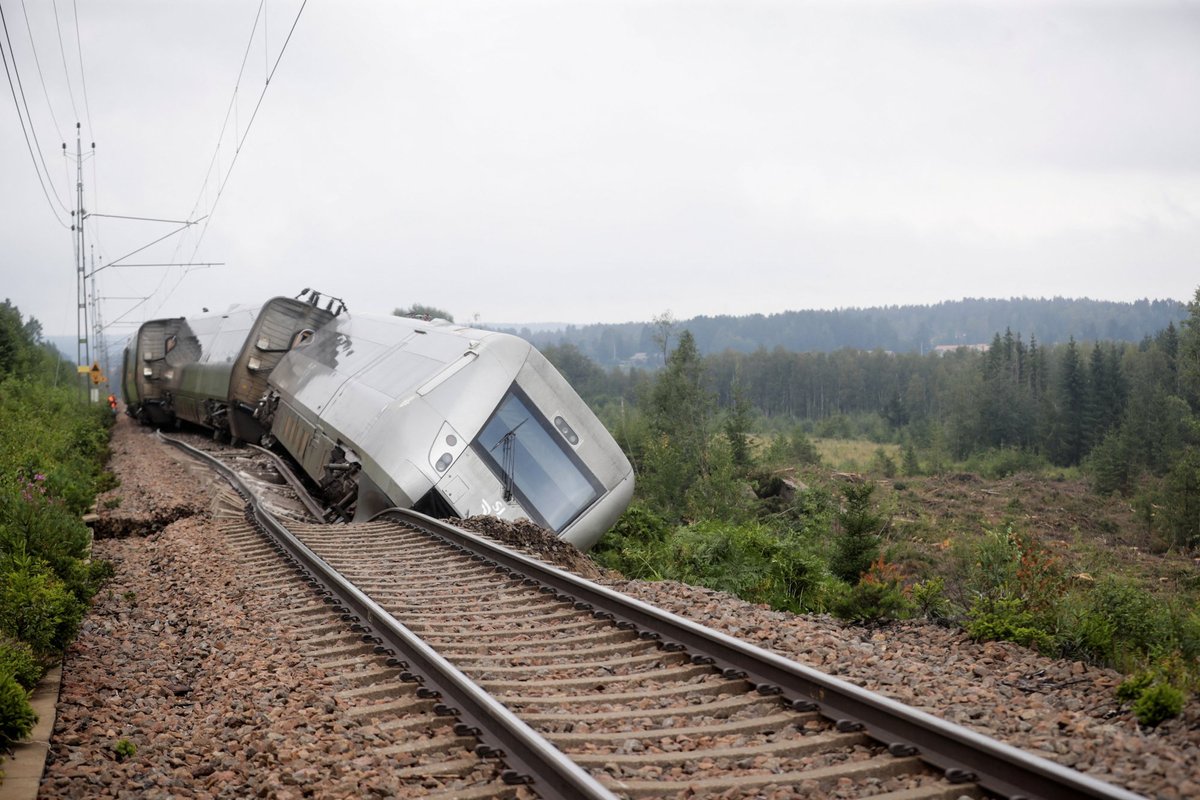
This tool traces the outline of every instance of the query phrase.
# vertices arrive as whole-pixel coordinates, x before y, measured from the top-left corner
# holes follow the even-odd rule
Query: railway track
[[[286,525],[264,505],[295,509],[295,502],[250,499],[250,512],[231,511],[230,539],[254,565],[261,583],[277,586],[280,552],[304,582],[288,590],[319,657],[334,659],[332,668],[347,668],[350,685],[340,702],[369,701],[363,714],[404,712],[379,724],[411,732],[422,762],[409,767],[454,776],[453,796],[630,797],[883,797],[895,800],[997,796],[1010,798],[1081,797],[1127,800],[1138,796],[914,710],[412,512],[391,512],[368,524],[330,526],[290,514]],[[239,472],[268,487],[283,483],[257,467],[237,462],[218,467],[234,482]]]

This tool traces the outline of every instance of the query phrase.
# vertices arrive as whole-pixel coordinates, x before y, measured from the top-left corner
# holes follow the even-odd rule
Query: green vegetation
[[[123,761],[136,755],[137,749],[135,744],[126,738],[122,738],[113,745],[113,751],[117,761]]]
[[[846,619],[875,624],[917,616],[962,628],[975,638],[1011,640],[1056,655],[1152,676],[1125,700],[1146,726],[1170,717],[1200,685],[1200,582],[1188,568],[1168,579],[1143,562],[1127,572],[1109,540],[1140,542],[1140,551],[1192,554],[1200,547],[1200,290],[1186,320],[1135,346],[1102,342],[1046,347],[1008,331],[995,335],[989,350],[922,356],[869,352],[724,354],[704,357],[689,330],[676,333],[668,316],[658,321],[653,338],[665,356],[660,372],[603,371],[570,345],[547,352],[604,417],[636,468],[638,483],[636,502],[594,552],[601,562],[634,578],[679,580],[733,593],[749,601],[798,612],[831,612]],[[1037,523],[1046,506],[1084,520],[1113,493],[1123,496],[1123,516],[1106,519],[1068,543]],[[980,501],[1001,493],[986,483],[1014,486],[1000,505]],[[1096,494],[1073,496],[1084,477]]]
[[[55,662],[78,629],[87,602],[112,571],[108,564],[88,560],[89,533],[79,516],[87,510],[97,493],[111,486],[111,477],[102,471],[111,419],[109,409],[81,404],[74,366],[62,360],[52,347],[40,343],[41,329],[36,320],[23,321],[18,309],[7,301],[0,305],[0,747],[27,736],[35,720],[27,698],[48,664]]]

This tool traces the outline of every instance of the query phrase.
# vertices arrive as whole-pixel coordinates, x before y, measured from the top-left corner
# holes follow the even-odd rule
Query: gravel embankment
[[[51,758],[42,786],[42,796],[300,796],[318,780],[325,796],[385,795],[424,789],[400,786],[388,777],[388,765],[363,755],[369,743],[329,698],[328,678],[288,647],[289,630],[270,622],[270,601],[242,585],[207,524],[206,508],[211,491],[181,457],[123,417],[114,432],[112,465],[123,485],[99,500],[100,513],[115,531],[160,530],[148,538],[98,539],[94,553],[117,564],[117,578],[97,599],[77,643],[68,650]],[[748,604],[727,595],[677,584],[609,581],[620,590],[887,695],[1150,796],[1176,800],[1200,796],[1200,703],[1193,701],[1182,717],[1145,732],[1111,694],[1120,677],[1112,671],[1043,657],[1013,644],[972,642],[959,633],[930,624],[907,623],[876,629],[847,625],[826,617],[799,617]],[[112,747],[125,737],[139,748],[134,758],[118,762]],[[557,561],[551,548],[537,548],[539,557]]]
[[[272,599],[239,574],[206,510],[171,523],[147,537],[97,539],[93,555],[113,561],[117,576],[96,598],[76,642],[67,651],[51,751],[40,789],[40,797],[186,798],[191,797],[399,797],[424,795],[443,786],[435,777],[398,779],[394,772],[413,759],[372,752],[393,739],[354,719],[333,698],[337,682],[299,654],[292,629],[274,621]],[[149,523],[164,509],[207,507],[208,481],[177,454],[123,418],[114,432],[114,464],[123,485],[109,494],[122,500],[107,516]],[[122,761],[115,747],[126,739],[137,751]]]

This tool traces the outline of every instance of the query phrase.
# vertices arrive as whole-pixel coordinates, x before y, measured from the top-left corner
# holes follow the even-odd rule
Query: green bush
[[[788,610],[795,613],[823,611],[832,581],[824,561],[818,556],[804,548],[797,537],[791,536],[781,540],[770,556],[770,605],[774,608]]]
[[[808,437],[802,427],[794,426],[790,433],[775,436],[771,441],[764,455],[765,463],[773,465],[814,465],[820,463],[821,457],[816,447]]]
[[[97,406],[80,404],[75,387],[44,385],[29,379],[10,377],[0,380],[0,477],[0,483],[10,489],[17,488],[17,478],[33,481],[40,475],[39,483],[48,496],[64,504],[68,512],[78,517],[90,507],[98,491],[112,481],[112,476],[104,477],[102,466],[107,454],[108,427],[111,423],[111,414]]]
[[[1153,727],[1165,720],[1179,715],[1183,708],[1185,700],[1184,692],[1166,683],[1157,683],[1144,690],[1132,706],[1132,710],[1141,725]]]
[[[69,580],[81,559],[86,558],[90,537],[88,529],[66,504],[48,493],[45,475],[36,472],[31,478],[20,477],[16,485],[0,491],[0,557],[26,555],[45,563],[62,579]]]
[[[872,469],[881,474],[887,478],[894,478],[897,473],[897,466],[895,462],[881,446],[874,451],[872,463]]]
[[[1021,598],[991,597],[979,595],[967,613],[966,629],[969,635],[978,640],[999,640],[1010,641],[1027,646],[1036,646],[1042,653],[1052,653],[1055,647],[1054,637],[1042,627],[1035,615],[1028,609]]]
[[[671,531],[671,526],[656,513],[642,504],[634,502],[622,515],[609,533],[601,539],[590,553],[601,565],[618,571],[631,579],[662,579],[661,566],[665,542]]]
[[[42,668],[38,663],[30,646],[26,643],[5,637],[0,637],[0,673],[12,675],[25,690],[32,690],[40,679],[43,673]]]
[[[82,619],[84,605],[72,595],[63,582],[28,557],[12,557],[5,563],[0,562],[0,631],[28,643],[38,657],[61,651],[74,636]]]
[[[1158,648],[1170,647],[1175,639],[1174,632],[1175,626],[1170,609],[1151,594],[1131,581],[1108,577],[1096,583],[1086,596],[1082,616],[1076,620],[1077,639],[1091,656],[1110,664],[1127,669],[1147,657]]]
[[[1136,700],[1154,684],[1155,678],[1154,674],[1148,670],[1131,676],[1120,684],[1115,691],[1116,698],[1123,702],[1130,703]]]
[[[830,564],[830,570],[837,577],[851,584],[857,583],[860,576],[869,569],[873,561],[878,557],[881,534],[885,526],[885,518],[875,510],[870,499],[875,487],[869,483],[850,483],[843,487],[844,506],[837,516],[837,536],[835,540],[835,549]]]
[[[125,737],[116,742],[113,746],[114,755],[118,761],[123,761],[134,756],[137,751],[136,745]]]
[[[864,580],[838,593],[830,604],[830,610],[838,617],[856,622],[876,622],[884,620],[905,618],[911,614],[912,606],[899,587],[892,584]]]
[[[28,692],[22,688],[12,675],[0,671],[0,746],[7,746],[28,737],[37,721],[37,716],[30,705]]]
[[[918,615],[931,620],[938,621],[949,619],[954,614],[954,607],[945,594],[945,579],[939,576],[916,583],[912,587],[912,601]]]
[[[974,472],[988,479],[1001,479],[1020,472],[1039,473],[1049,469],[1051,465],[1044,457],[1031,451],[1014,448],[1001,448],[972,455],[965,461],[966,471]]]
[[[1019,552],[1011,529],[990,530],[977,540],[965,542],[965,552],[959,554],[959,558],[968,562],[966,583],[967,589],[975,594],[987,597],[996,597],[1004,594],[1015,579],[1019,562]]]

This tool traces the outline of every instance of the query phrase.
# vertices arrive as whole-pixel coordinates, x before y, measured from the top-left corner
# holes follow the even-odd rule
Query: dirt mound
[[[444,520],[448,523],[480,535],[585,578],[594,579],[604,577],[604,571],[588,556],[569,543],[560,539],[554,534],[526,520],[511,522],[490,516],[478,516],[465,519],[454,519]]]

